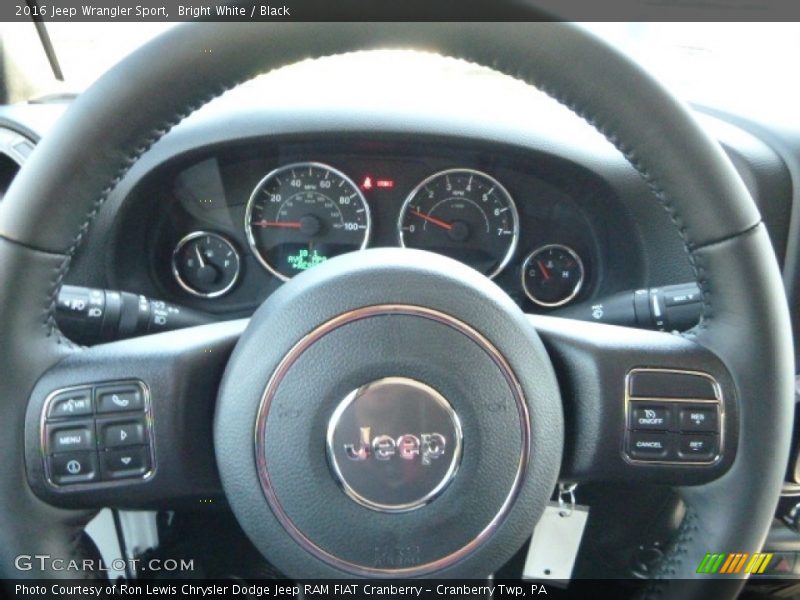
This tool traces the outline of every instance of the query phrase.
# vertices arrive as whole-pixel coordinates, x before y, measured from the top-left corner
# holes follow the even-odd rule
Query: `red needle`
[[[551,276],[551,275],[541,261],[537,260],[537,264],[541,272],[545,279],[545,280],[549,280]]]
[[[262,221],[253,222],[251,225],[261,227],[275,227],[284,228],[299,229],[303,226],[299,221],[295,222],[283,221],[274,221],[260,220]]]
[[[453,227],[453,225],[437,218],[424,214],[417,210],[411,210],[411,213],[433,224],[443,228],[450,231]]]

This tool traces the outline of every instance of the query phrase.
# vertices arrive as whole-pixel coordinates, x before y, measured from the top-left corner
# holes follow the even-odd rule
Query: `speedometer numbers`
[[[491,277],[496,275],[509,263],[516,247],[519,229],[517,209],[510,195],[498,181],[483,172],[466,169],[453,169],[437,173],[422,181],[410,194],[403,205],[398,222],[399,241],[403,247],[422,249],[445,255],[460,261]]]
[[[340,254],[365,248],[370,234],[370,209],[355,183],[342,173],[331,167],[320,163],[295,163],[272,171],[257,185],[249,200],[246,211],[245,228],[249,243],[259,262],[276,277],[284,280]]]

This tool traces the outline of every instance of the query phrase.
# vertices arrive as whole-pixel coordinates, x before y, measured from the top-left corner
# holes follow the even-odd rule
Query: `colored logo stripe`
[[[726,555],[722,554],[706,554],[703,560],[696,571],[699,573],[706,573],[711,574],[716,573]]]
[[[770,553],[756,553],[751,555],[748,553],[731,553],[727,554],[717,553],[707,553],[696,570],[697,573],[710,574],[738,574],[742,572],[752,574],[763,574],[774,555]]]

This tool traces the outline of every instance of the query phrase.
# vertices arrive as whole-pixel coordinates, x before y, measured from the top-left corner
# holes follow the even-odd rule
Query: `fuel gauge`
[[[582,287],[584,276],[584,269],[582,261],[576,252],[567,246],[556,244],[549,244],[534,250],[523,262],[521,275],[523,288],[528,297],[536,304],[546,307],[556,307],[566,304],[576,296]]]
[[[218,234],[205,231],[197,231],[188,235],[178,242],[172,256],[172,272],[178,284],[187,292],[198,297],[209,298],[219,297],[230,291],[238,279],[240,270],[240,258],[238,252],[229,240]]]

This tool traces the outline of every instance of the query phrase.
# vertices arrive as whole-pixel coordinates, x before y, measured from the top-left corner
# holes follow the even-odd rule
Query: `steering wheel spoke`
[[[738,416],[734,387],[728,370],[716,355],[687,336],[542,316],[529,316],[550,354],[561,386],[565,415],[565,446],[561,478],[570,481],[641,481],[664,484],[689,485],[708,482],[721,476],[732,464],[737,448]]]
[[[199,502],[223,496],[214,461],[212,425],[217,388],[229,356],[245,324],[235,321],[181,330],[96,346],[67,356],[42,375],[32,392],[26,418],[26,460],[30,485],[39,496],[51,504],[74,508],[124,507],[141,508]]]

